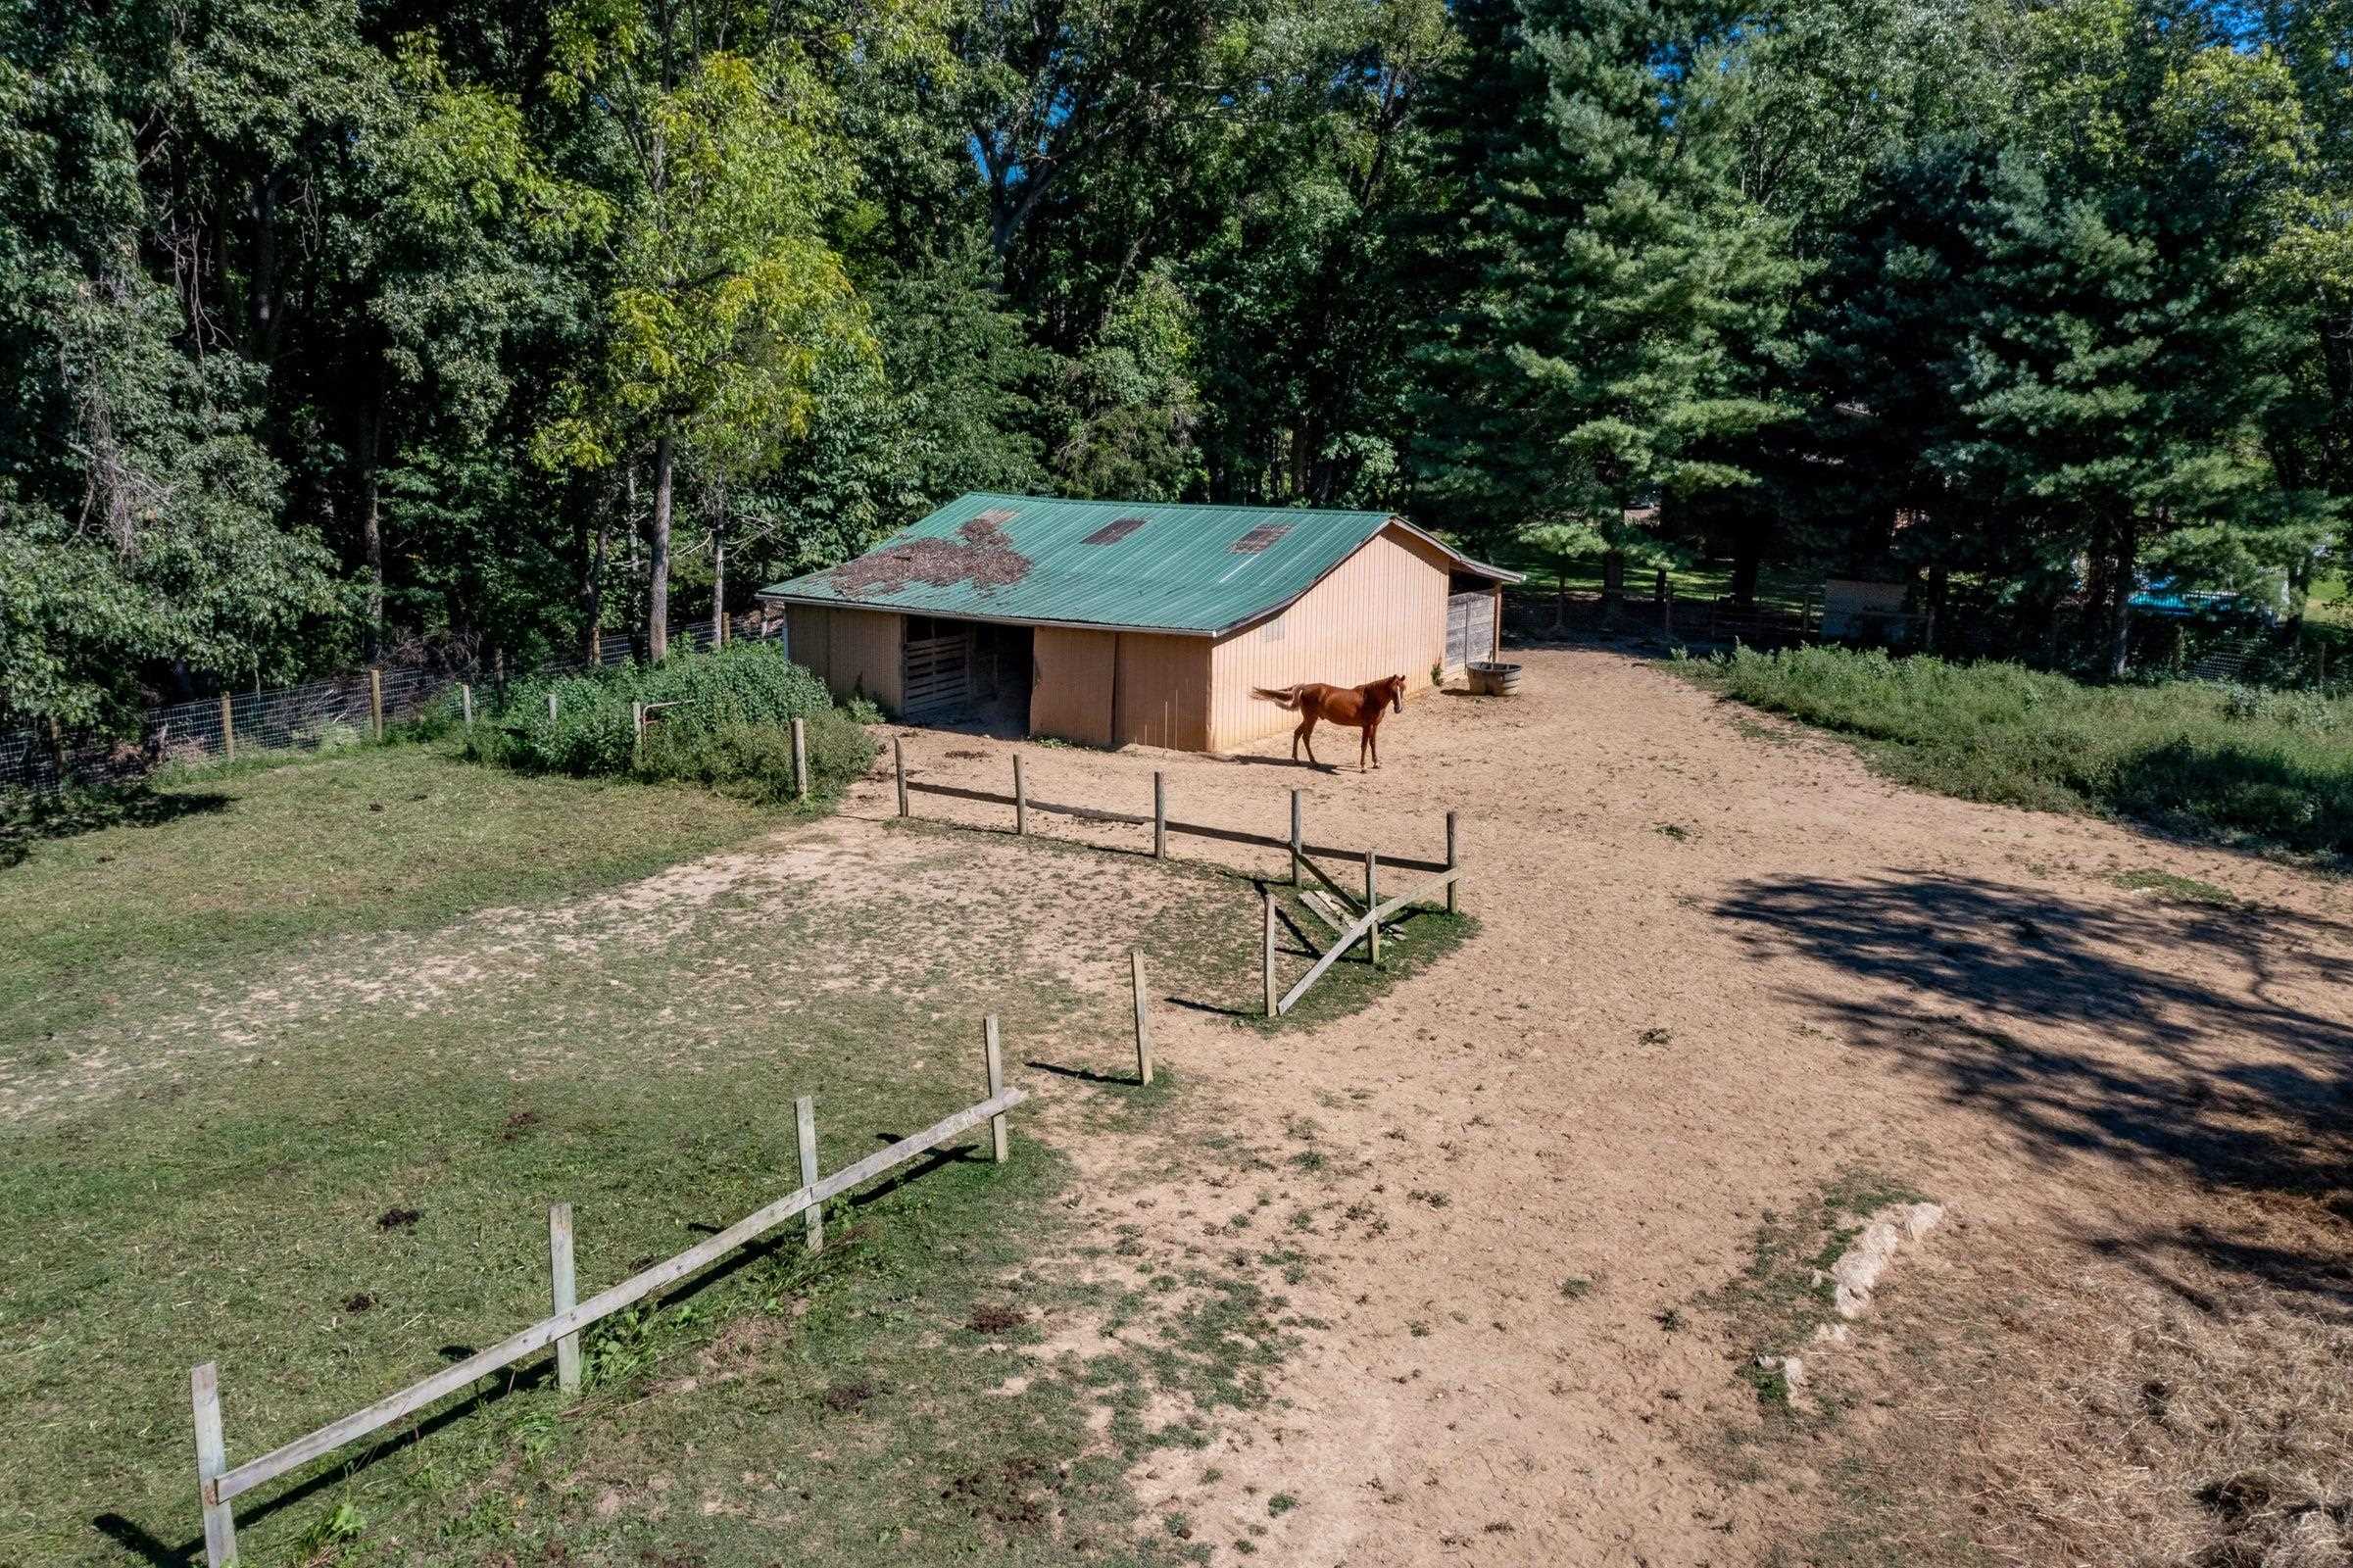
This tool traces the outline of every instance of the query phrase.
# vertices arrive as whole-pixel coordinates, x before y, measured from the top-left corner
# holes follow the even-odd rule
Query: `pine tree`
[[[1450,275],[1450,304],[1421,355],[1429,379],[1417,459],[1428,514],[1465,532],[1488,535],[1563,520],[1584,522],[1618,540],[1625,511],[1653,499],[1745,480],[1743,472],[1698,455],[1702,442],[1766,421],[1777,410],[1748,386],[1731,346],[1773,328],[1792,275],[1777,247],[1774,227],[1729,178],[1727,149],[1711,139],[1684,95],[1691,64],[1724,19],[1706,6],[1642,5],[1619,0],[1482,0],[1459,11],[1467,46],[1433,114],[1458,216],[1436,247]]]

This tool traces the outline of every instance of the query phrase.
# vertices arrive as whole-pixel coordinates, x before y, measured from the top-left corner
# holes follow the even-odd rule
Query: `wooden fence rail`
[[[809,1248],[821,1245],[822,1203],[984,1123],[991,1125],[994,1159],[1007,1158],[1006,1112],[1029,1098],[1021,1089],[1004,1087],[997,1017],[986,1019],[984,1055],[989,1097],[821,1180],[815,1179],[813,1105],[807,1099],[797,1102],[802,1187],[693,1247],[575,1305],[564,1304],[572,1291],[570,1204],[559,1204],[551,1212],[552,1294],[559,1310],[487,1348],[243,1464],[228,1466],[217,1366],[209,1361],[191,1370],[199,1489],[209,1568],[225,1568],[237,1557],[232,1499],[341,1448],[554,1344],[561,1348],[560,1384],[567,1393],[577,1385],[578,1336],[583,1329],[705,1268],[789,1219],[806,1212]]]
[[[1373,963],[1379,963],[1378,932],[1380,921],[1442,891],[1450,891],[1463,875],[1463,867],[1455,866],[1404,892],[1373,905],[1364,914],[1343,930],[1307,972],[1276,1003],[1277,1013],[1289,1013],[1318,978],[1359,940],[1366,941]]]
[[[1305,842],[1296,835],[1302,820],[1299,791],[1292,791],[1294,836],[1280,836],[1183,820],[1166,815],[1167,787],[1164,774],[1155,772],[1155,812],[1132,812],[1044,801],[1030,794],[1018,753],[1013,760],[1015,783],[1012,794],[927,781],[908,773],[903,742],[894,741],[894,762],[901,816],[912,815],[907,798],[916,793],[1013,808],[1016,833],[1027,833],[1029,812],[1042,812],[1101,823],[1154,828],[1155,853],[1164,858],[1167,834],[1359,862],[1365,851]],[[1384,855],[1381,864],[1400,869],[1441,873],[1450,868],[1452,862]]]

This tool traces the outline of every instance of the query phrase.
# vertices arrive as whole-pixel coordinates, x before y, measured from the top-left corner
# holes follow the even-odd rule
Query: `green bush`
[[[873,750],[863,731],[835,710],[822,681],[788,661],[774,643],[746,641],[715,652],[681,651],[657,665],[628,665],[527,680],[512,687],[504,708],[474,729],[466,746],[466,755],[523,769],[586,776],[630,776],[697,781],[750,799],[780,801],[792,798],[790,721],[805,720],[814,792],[832,795],[864,771]],[[633,709],[639,703],[651,710],[642,756],[637,748]]]
[[[2060,810],[2088,810],[2146,818],[2170,828],[2225,841],[2346,856],[2353,848],[2353,700],[2185,682],[2097,687],[2005,663],[1952,664],[1936,659],[1824,647],[1766,654],[1746,649],[1684,668],[1732,698],[1861,738],[1880,769],[1909,783],[1975,800]]]

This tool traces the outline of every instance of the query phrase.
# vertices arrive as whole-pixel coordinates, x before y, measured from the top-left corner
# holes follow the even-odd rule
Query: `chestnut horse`
[[[1309,682],[1278,690],[1253,688],[1253,696],[1299,711],[1302,717],[1293,736],[1293,760],[1297,762],[1300,746],[1304,743],[1310,764],[1321,766],[1312,750],[1311,734],[1319,719],[1361,729],[1359,767],[1363,771],[1368,753],[1374,769],[1379,767],[1377,730],[1387,709],[1401,712],[1406,676],[1396,675],[1351,688]]]

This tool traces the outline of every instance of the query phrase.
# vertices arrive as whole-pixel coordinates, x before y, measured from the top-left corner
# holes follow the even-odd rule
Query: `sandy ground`
[[[2007,1259],[2096,1260],[2151,1281],[2230,1255],[2222,1199],[2252,1192],[2353,1219],[2346,1175],[2353,903],[2343,882],[2099,823],[1972,805],[1887,786],[1841,747],[1721,705],[1659,668],[1603,651],[1531,651],[1516,700],[1425,695],[1385,729],[1383,772],[1294,770],[1280,740],[1237,759],[1026,748],[1033,797],[1145,810],[1159,767],[1178,817],[1280,833],[1290,787],[1306,787],[1309,839],[1434,857],[1446,808],[1460,808],[1477,942],[1352,1018],[1273,1042],[1213,1015],[1165,1009],[1159,1054],[1207,1089],[1239,1134],[1274,1147],[1311,1117],[1351,1217],[1323,1225],[1292,1309],[1324,1323],[1278,1373],[1279,1400],[1202,1454],[1161,1455],[1136,1474],[1152,1518],[1181,1511],[1200,1540],[1222,1544],[1259,1526],[1258,1549],[1281,1563],[1737,1564],[1789,1550],[1827,1506],[1801,1453],[1742,1475],[1724,1462],[1723,1436],[1758,1419],[1703,1299],[1745,1266],[1760,1219],[1859,1169],[1897,1179],[1950,1206],[1954,1222],[1928,1242],[1998,1278]],[[1148,1191],[1105,1180],[1089,1219],[1142,1227],[1156,1253],[1175,1256],[1248,1195],[1176,1183]],[[911,768],[932,781],[1007,789],[1007,742],[907,731]],[[2116,886],[2118,873],[2151,868],[2206,880],[2247,902],[2227,911],[2170,904]],[[1002,810],[918,795],[920,814],[1002,827]],[[1134,844],[1139,831],[1054,821],[1054,833]],[[888,777],[861,789],[853,815],[891,814]],[[1271,870],[1280,858],[1239,850],[1230,863]],[[1081,1154],[1113,1175],[1116,1147]]]

